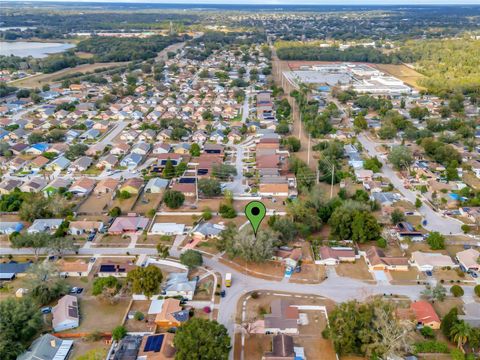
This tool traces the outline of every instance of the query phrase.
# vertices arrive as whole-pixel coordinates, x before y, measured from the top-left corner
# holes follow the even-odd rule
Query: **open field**
[[[18,87],[29,88],[39,88],[46,84],[56,81],[60,78],[75,73],[83,73],[92,72],[97,69],[104,68],[111,68],[127,64],[122,62],[112,62],[110,63],[103,63],[85,64],[77,66],[73,68],[69,68],[58,71],[54,73],[48,74],[41,74],[35,75],[22,79],[17,80],[10,83],[10,84]]]
[[[419,90],[426,89],[417,83],[421,79],[425,77],[413,69],[403,64],[399,65],[389,64],[370,64],[374,67],[399,79],[403,81],[407,84],[414,87]]]

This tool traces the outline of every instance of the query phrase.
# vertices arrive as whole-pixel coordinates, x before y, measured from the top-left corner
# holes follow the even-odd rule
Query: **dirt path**
[[[301,122],[299,108],[296,103],[295,99],[290,96],[291,91],[295,90],[295,87],[283,77],[282,72],[285,71],[290,71],[287,61],[282,61],[277,57],[275,49],[272,46],[272,71],[274,80],[276,84],[284,89],[285,95],[292,108],[292,114],[293,124],[292,135],[300,139],[301,147],[299,151],[294,155],[297,157],[309,165],[309,166],[313,171],[317,171],[317,161],[314,157],[314,152],[310,149],[314,145],[314,141],[310,139],[311,138]]]

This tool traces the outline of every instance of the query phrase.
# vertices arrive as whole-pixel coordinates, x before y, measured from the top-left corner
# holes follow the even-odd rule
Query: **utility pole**
[[[330,199],[334,198],[333,197],[333,188],[334,180],[335,166],[336,165],[332,164],[332,175],[331,186]]]

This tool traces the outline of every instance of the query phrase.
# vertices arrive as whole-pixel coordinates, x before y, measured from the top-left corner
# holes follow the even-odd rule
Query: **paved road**
[[[361,301],[372,295],[381,294],[390,294],[407,296],[412,299],[418,299],[424,286],[410,285],[406,286],[385,284],[370,284],[346,277],[340,277],[330,270],[328,279],[319,284],[297,284],[284,281],[280,282],[269,280],[265,280],[247,275],[218,262],[218,258],[204,258],[204,267],[223,274],[232,272],[232,286],[226,290],[227,294],[221,301],[219,305],[218,321],[226,326],[233,342],[237,304],[241,296],[249,292],[259,290],[276,292],[280,291],[298,294],[309,294],[327,297],[337,302],[341,302],[356,299]],[[157,256],[157,251],[153,248],[134,248],[130,249],[120,248],[80,248],[79,255],[97,256],[102,255],[118,256],[125,255],[128,251],[130,255],[148,255]],[[33,251],[29,249],[18,249],[0,248],[0,255],[14,254],[19,255],[32,255]],[[464,298],[465,302],[473,302],[473,286],[464,286],[465,293]],[[180,252],[175,245],[170,252],[172,257],[179,257]],[[233,350],[230,357],[233,358]]]
[[[380,153],[375,147],[379,145],[363,134],[359,134],[358,139],[363,146],[371,156],[377,156],[383,164],[382,173],[391,181],[395,188],[399,190],[406,199],[412,203],[415,203],[417,195],[414,191],[405,188],[403,181],[386,161],[379,157]],[[432,231],[437,231],[443,234],[463,234],[461,227],[462,223],[458,220],[446,217],[435,211],[424,203],[418,210],[427,222],[426,229]]]

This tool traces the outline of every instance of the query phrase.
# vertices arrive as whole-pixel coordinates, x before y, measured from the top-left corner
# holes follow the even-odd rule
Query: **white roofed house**
[[[182,273],[170,273],[167,280],[165,287],[163,288],[164,296],[169,297],[181,296],[185,299],[192,300],[194,295],[197,283],[197,279],[191,280],[188,279],[188,272]]]
[[[52,325],[55,332],[58,332],[66,330],[75,328],[79,326],[79,316],[78,301],[76,297],[71,295],[66,295],[60,299],[55,307],[53,307],[52,314],[53,314]]]
[[[461,266],[467,271],[472,270],[478,271],[480,268],[479,259],[480,261],[480,252],[474,249],[471,248],[466,250],[459,252],[456,254],[456,258]]]
[[[69,224],[69,233],[75,235],[79,235],[96,231],[100,231],[104,228],[104,224],[100,221],[95,221],[82,220],[78,221],[71,221]]]
[[[417,267],[421,271],[431,271],[437,268],[448,267],[452,268],[459,267],[453,261],[450,256],[437,253],[426,253],[418,251],[413,252],[410,261],[410,265]]]
[[[171,223],[155,223],[152,227],[150,231],[151,234],[162,235],[170,235],[168,236],[177,235],[181,235],[183,234],[185,230],[185,225],[183,224]]]
[[[52,233],[60,227],[64,220],[62,219],[35,219],[31,226],[27,229],[27,232],[30,233],[49,232]]]
[[[146,155],[149,152],[150,148],[150,144],[149,144],[145,142],[139,142],[134,145],[131,150],[131,153],[142,155]]]
[[[147,183],[144,189],[146,193],[160,193],[164,191],[168,185],[169,184],[169,180],[160,178],[151,178]]]

